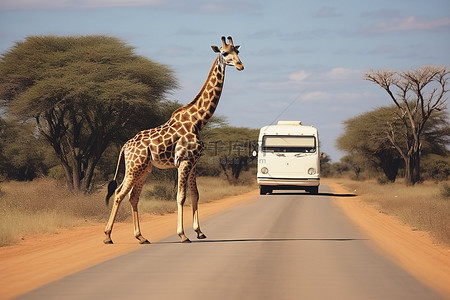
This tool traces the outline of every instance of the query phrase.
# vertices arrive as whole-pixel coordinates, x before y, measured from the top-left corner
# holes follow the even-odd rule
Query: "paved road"
[[[300,192],[256,197],[202,222],[202,228],[209,239],[181,245],[176,235],[150,245],[143,245],[142,249],[98,265],[50,284],[24,295],[21,299],[232,299],[412,299],[441,299],[438,295],[421,284],[410,275],[382,256],[376,246],[333,204],[328,187],[322,186],[320,195],[311,195]],[[188,236],[195,237],[194,232],[188,231]]]

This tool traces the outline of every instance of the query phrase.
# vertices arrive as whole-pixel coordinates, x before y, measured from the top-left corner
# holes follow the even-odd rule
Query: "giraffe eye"
[[[229,53],[228,52],[224,52],[221,54],[225,57],[229,55]]]

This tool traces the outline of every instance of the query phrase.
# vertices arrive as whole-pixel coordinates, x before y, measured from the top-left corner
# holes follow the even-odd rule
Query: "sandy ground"
[[[0,299],[10,299],[25,293],[45,284],[81,270],[90,266],[137,249],[147,245],[139,245],[132,233],[132,223],[117,223],[112,234],[115,245],[106,245],[102,244],[104,224],[91,225],[72,229],[62,230],[57,234],[51,234],[27,236],[17,245],[0,248]],[[375,241],[386,254],[420,280],[450,299],[450,249],[433,244],[431,238],[425,233],[412,230],[394,218],[380,213],[375,209],[363,203],[356,197],[338,197],[333,199],[353,221]],[[176,232],[176,213],[163,216],[144,216],[140,226],[145,237],[152,241],[156,241]],[[200,205],[201,220],[207,218],[227,208],[240,203],[259,194],[256,190],[242,195],[228,198]],[[348,192],[335,182],[331,181],[325,181],[336,194]],[[186,217],[185,226],[191,223],[190,213],[185,213]]]

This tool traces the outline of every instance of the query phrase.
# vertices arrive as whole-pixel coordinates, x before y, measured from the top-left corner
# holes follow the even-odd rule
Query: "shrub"
[[[378,184],[383,185],[385,185],[391,182],[389,180],[387,177],[383,176],[382,177],[378,177],[377,180]]]
[[[421,163],[422,169],[422,174],[424,178],[435,181],[436,183],[440,181],[447,181],[450,174],[450,164],[449,166],[450,161],[449,157],[444,157],[436,155],[431,155],[425,159],[423,163]]]
[[[445,183],[441,186],[440,191],[440,195],[444,198],[446,199],[450,198],[450,185],[449,187],[448,183]]]
[[[146,196],[149,198],[155,198],[169,201],[174,200],[176,200],[177,192],[175,187],[171,185],[165,184],[155,184],[153,188],[153,189],[147,191]]]

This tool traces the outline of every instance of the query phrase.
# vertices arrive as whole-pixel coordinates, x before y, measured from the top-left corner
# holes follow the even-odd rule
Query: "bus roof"
[[[260,131],[260,137],[267,135],[312,135],[317,136],[318,132],[316,128],[312,126],[308,126],[302,125],[300,121],[279,121],[277,125],[270,125],[262,127]]]
[[[300,121],[278,121],[277,125],[302,125],[302,122]]]

